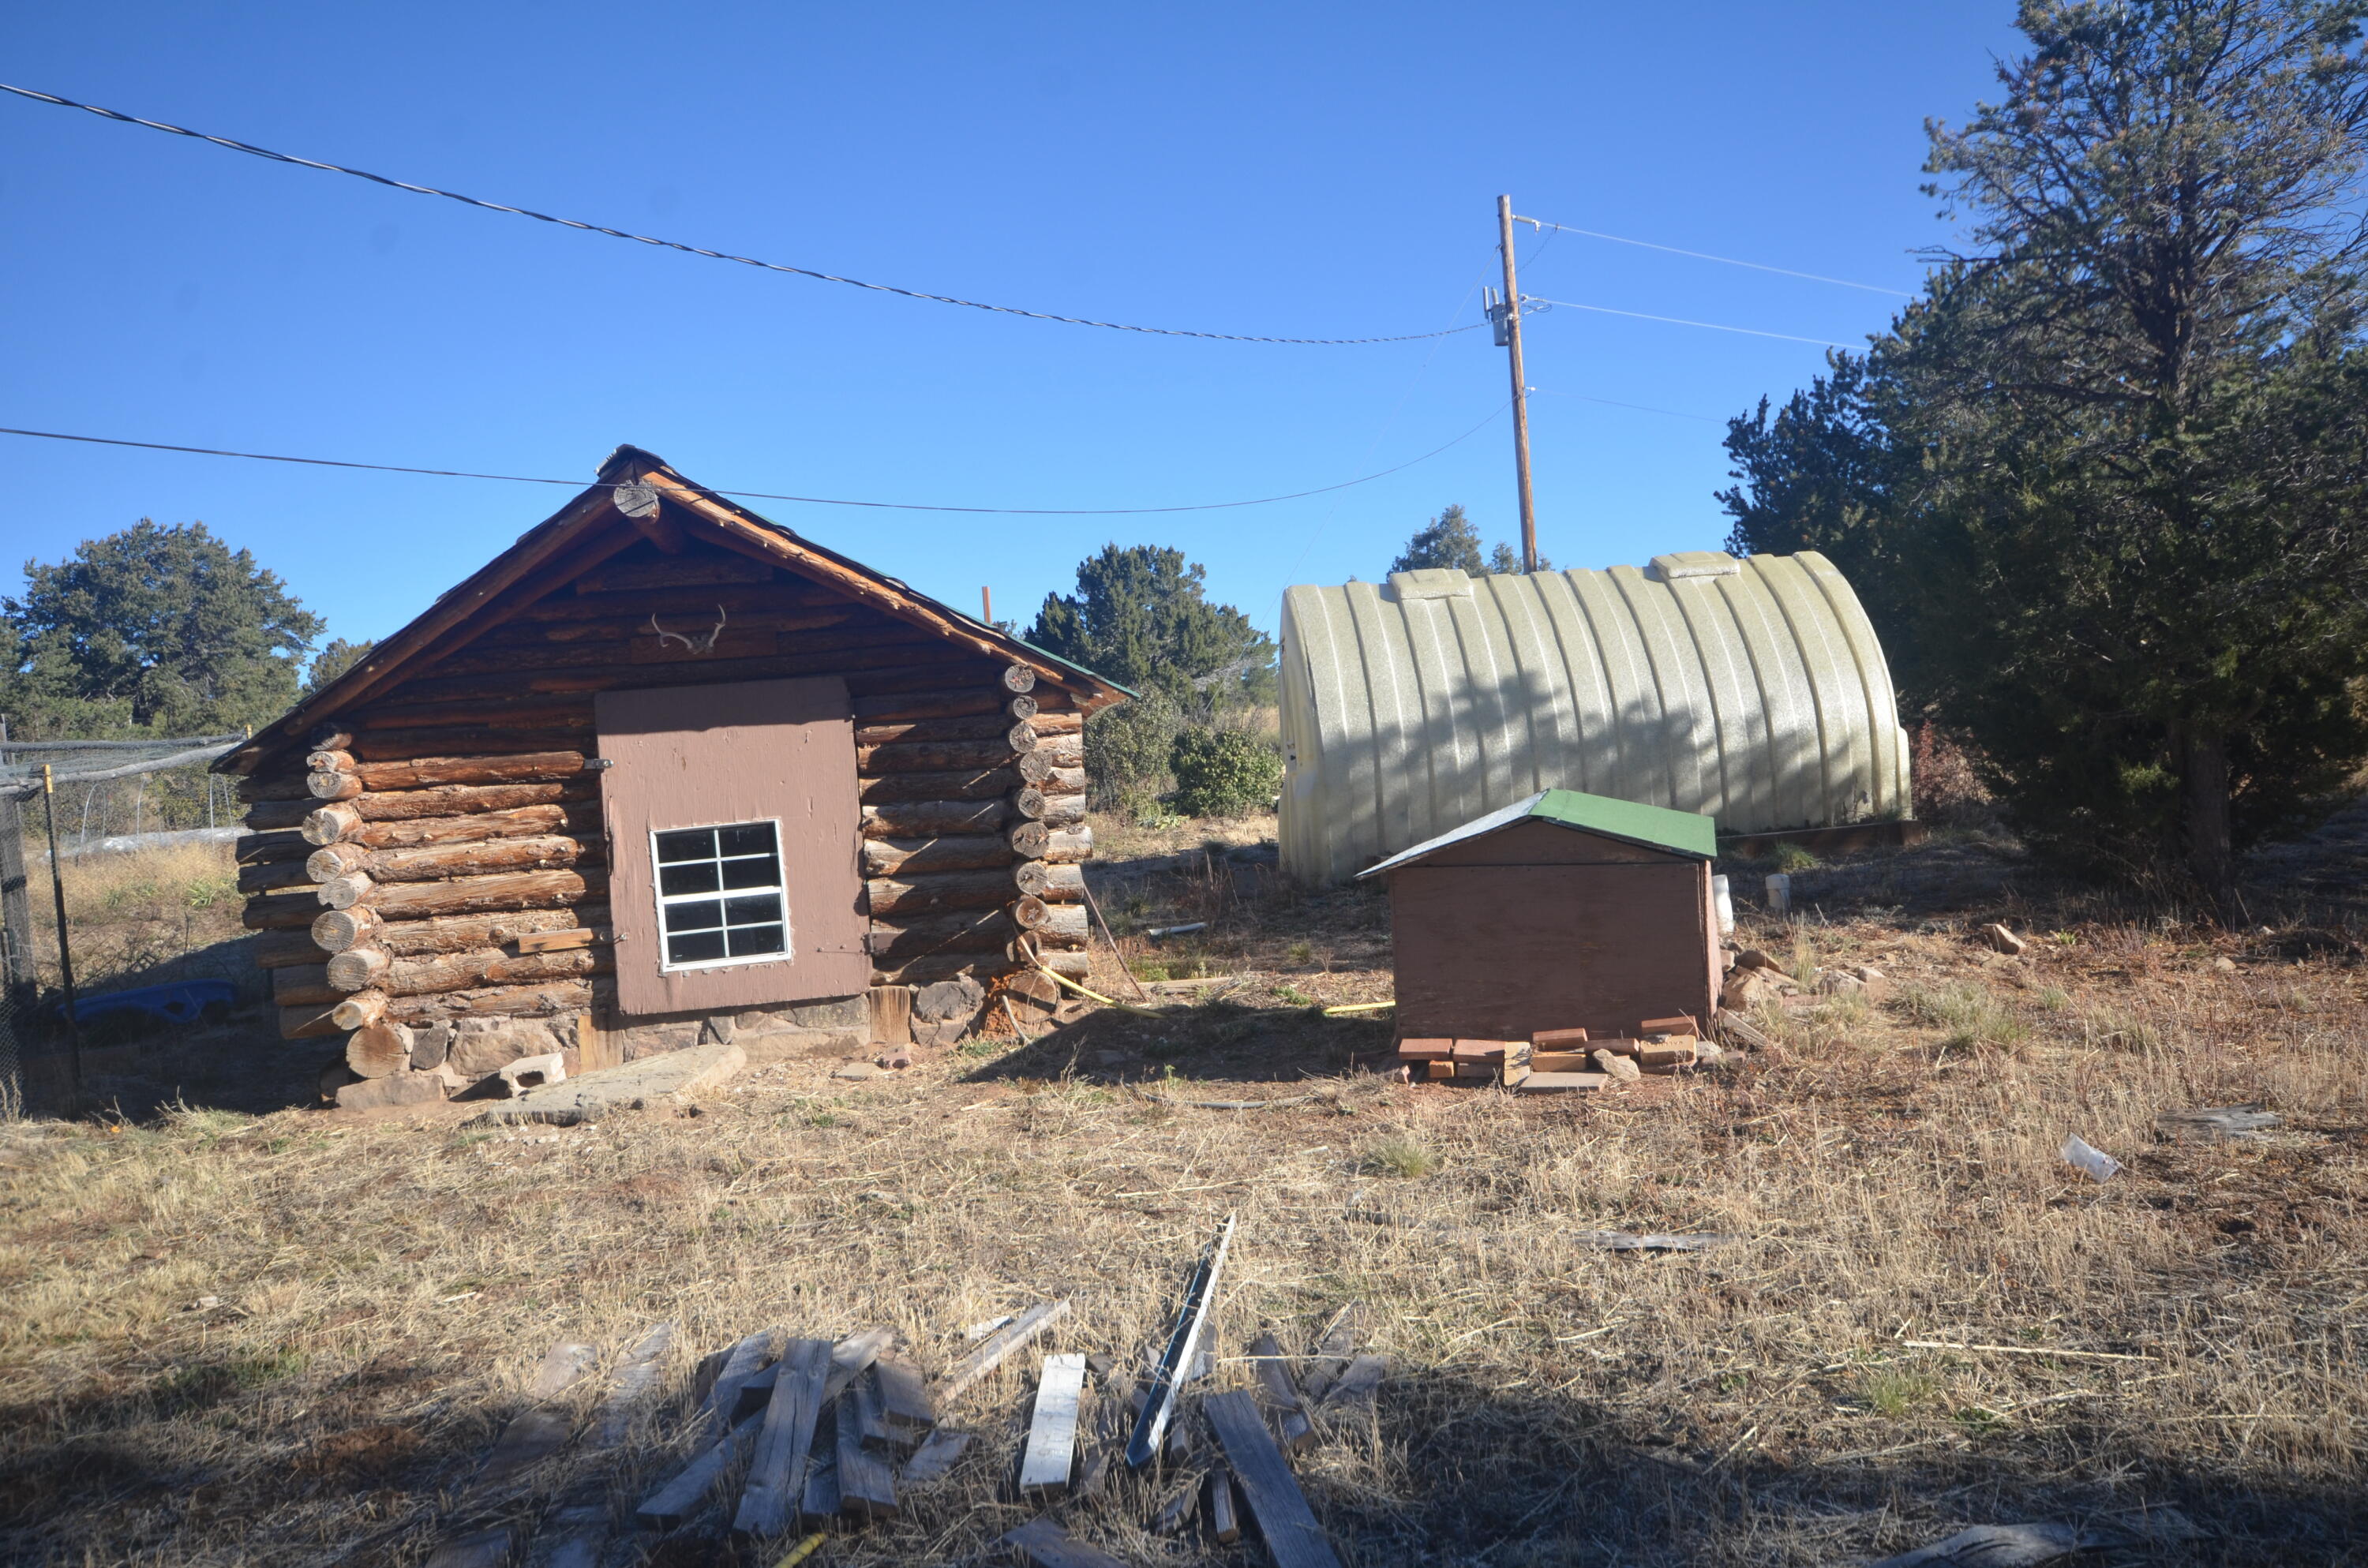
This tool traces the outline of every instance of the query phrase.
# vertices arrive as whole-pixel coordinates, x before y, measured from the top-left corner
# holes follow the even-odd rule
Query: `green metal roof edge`
[[[1717,854],[1715,820],[1707,815],[1561,789],[1545,790],[1528,814],[1559,824],[1673,852],[1712,858]]]
[[[1006,637],[1070,669],[1089,676],[1131,698],[1139,698],[1141,693],[1076,662],[1011,633],[1001,633]]]

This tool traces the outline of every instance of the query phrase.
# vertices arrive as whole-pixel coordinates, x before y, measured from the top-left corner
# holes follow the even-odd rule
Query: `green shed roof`
[[[1360,877],[1371,877],[1411,863],[1446,846],[1493,834],[1533,818],[1651,848],[1707,860],[1715,858],[1715,822],[1712,816],[1565,790],[1546,790],[1409,848],[1359,873]]]

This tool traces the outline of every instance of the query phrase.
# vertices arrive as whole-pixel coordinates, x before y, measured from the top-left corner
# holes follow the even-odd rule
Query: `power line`
[[[1059,517],[1138,516],[1198,512],[1269,505],[1323,494],[1371,483],[1429,460],[1475,435],[1503,412],[1508,401],[1455,438],[1417,457],[1357,479],[1286,494],[1220,503],[1129,508],[1031,508],[945,506],[723,490],[710,493],[729,497],[847,507],[943,513]],[[368,471],[586,488],[599,488],[600,482],[522,476],[251,452],[0,426],[3,435],[199,455]]]
[[[1723,424],[1725,420],[1700,415],[1618,401],[1534,387],[1526,390],[1532,395],[1550,395],[1609,406],[1653,413],[1696,421]]]
[[[1233,342],[1301,346],[1356,346],[1416,341],[1474,329],[1477,324],[1430,333],[1344,339],[1262,336],[1135,325],[995,304],[869,281],[716,250],[520,208],[341,165],[277,152],[241,141],[159,121],[28,88],[0,83],[0,90],[31,100],[85,111],[117,121],[181,136],[279,163],[346,175],[411,193],[445,198],[472,207],[708,258],[907,298],[1044,321],[1149,335]]]
[[[1902,298],[1918,298],[1915,293],[1719,256],[1517,216],[1516,222],[1525,222],[1541,231],[1549,229],[1638,247],[1794,278]]]
[[[1561,307],[1643,320],[1844,349],[1856,349],[1861,346],[1743,327],[1695,321],[1525,295],[1521,303]]]

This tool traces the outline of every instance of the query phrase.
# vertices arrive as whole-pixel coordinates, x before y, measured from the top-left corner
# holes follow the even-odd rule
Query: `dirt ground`
[[[2368,1562],[2361,1460],[2368,1403],[2368,1085],[2362,1077],[2363,951],[2336,843],[2263,870],[2260,928],[2233,934],[2047,883],[1993,835],[1794,871],[1796,916],[1774,920],[1752,903],[1762,867],[1733,866],[1747,941],[1797,973],[1851,963],[1882,971],[1880,994],[1807,999],[1759,1014],[1776,1046],[1727,1069],[1577,1099],[1384,1082],[1368,1070],[1391,1028],[1320,1008],[1389,995],[1387,908],[1371,891],[1301,893],[1274,877],[1270,822],[1144,832],[1102,825],[1093,887],[1138,977],[1229,979],[1155,996],[1156,1017],[1099,1007],[1023,1043],[1005,1029],[860,1081],[826,1059],[758,1066],[689,1108],[524,1131],[472,1126],[472,1107],[368,1116],[301,1108],[241,1115],[199,1094],[148,1120],[0,1125],[0,1557],[70,1563],[415,1563],[455,1530],[495,1520],[532,1529],[571,1486],[597,1482],[616,1503],[611,1563],[730,1562],[713,1515],[664,1538],[622,1521],[689,1449],[683,1410],[698,1357],[768,1324],[823,1338],[888,1324],[932,1369],[962,1355],[961,1326],[1045,1299],[1074,1303],[1049,1347],[1138,1356],[1212,1228],[1230,1211],[1241,1225],[1219,1307],[1213,1389],[1251,1386],[1242,1349],[1265,1326],[1295,1353],[1352,1301],[1390,1368],[1374,1414],[1328,1416],[1296,1471],[1343,1561],[1370,1564],[1829,1564],[1901,1552],[1975,1524],[2056,1521],[2097,1528],[2100,1564]],[[660,1403],[606,1456],[573,1449],[490,1507],[461,1500],[545,1347],[580,1337],[614,1355],[660,1320],[680,1325]],[[834,1534],[815,1564],[985,1562],[995,1538],[1038,1512],[1011,1485],[1033,1385],[1030,1356],[946,1413],[979,1439],[950,1478],[909,1492],[898,1521]],[[1135,1564],[1258,1563],[1263,1549],[1145,1528],[1183,1479],[1169,1471],[1058,1504],[1072,1532]],[[2157,1126],[2165,1110],[2265,1106],[2283,1125],[2244,1142],[2185,1142]],[[1722,1233],[1726,1244],[1678,1255],[1600,1251],[1588,1231]],[[2059,1157],[2073,1133],[2126,1166],[2098,1185]],[[2022,959],[1988,953],[1972,932],[2001,917],[2033,938]],[[1133,998],[1106,953],[1094,988]]]

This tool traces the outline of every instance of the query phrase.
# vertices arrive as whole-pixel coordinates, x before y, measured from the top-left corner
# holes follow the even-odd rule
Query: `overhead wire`
[[[444,198],[465,205],[694,256],[911,299],[1042,321],[1146,335],[1231,342],[1294,346],[1359,346],[1416,341],[1476,329],[1477,323],[1434,333],[1347,338],[1268,336],[1147,326],[1025,309],[870,281],[793,265],[774,262],[538,211],[336,164],[281,153],[233,138],[202,131],[1,82],[0,90],[29,100],[85,111],[112,120],[180,136],[278,163],[345,175],[405,192]]]
[[[1588,402],[1602,405],[1651,413],[1702,422],[1724,424],[1725,420],[1716,417],[1598,397],[1535,387],[1526,389],[1531,395],[1545,395]]]
[[[1914,292],[1849,280],[1640,240],[1516,215],[1513,222],[1530,224],[1540,231],[1552,230],[1708,261],[1866,291],[1910,299],[1918,297]]]
[[[1738,326],[1703,322],[1565,301],[1554,300],[1524,294],[1523,303],[1571,309],[1654,322],[1844,349],[1857,349],[1864,346]]]
[[[817,506],[955,514],[1057,517],[1144,516],[1211,511],[1277,504],[1326,494],[1371,483],[1427,461],[1477,434],[1509,405],[1509,399],[1467,430],[1437,448],[1392,467],[1346,482],[1283,494],[1226,502],[1145,507],[1096,508],[995,507],[892,502],[718,489],[709,493],[737,499],[768,500]],[[0,426],[2,435],[235,459],[389,472],[598,489],[603,482],[525,476],[255,452]]]

